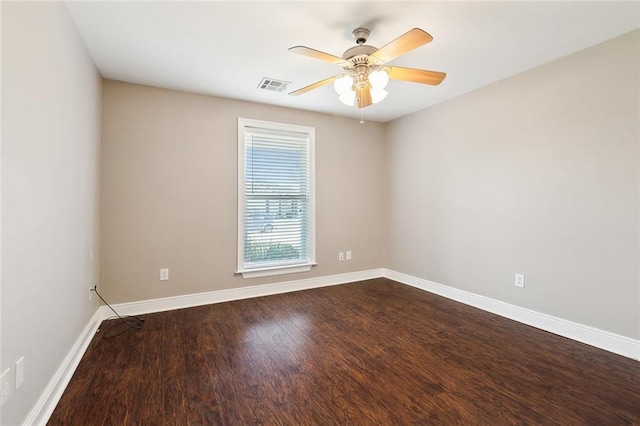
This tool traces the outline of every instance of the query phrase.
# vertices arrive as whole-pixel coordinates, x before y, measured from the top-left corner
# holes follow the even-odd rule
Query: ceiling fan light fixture
[[[352,76],[346,75],[338,77],[334,80],[334,88],[337,93],[342,96],[348,93],[348,92],[352,92],[353,80]]]
[[[340,101],[349,106],[356,105],[361,109],[384,100],[388,94],[385,89],[390,79],[399,80],[437,86],[446,77],[446,73],[426,70],[385,65],[391,61],[411,51],[432,41],[433,37],[420,28],[414,28],[380,48],[365,44],[369,35],[369,30],[364,28],[357,28],[353,33],[357,45],[346,50],[341,57],[330,54],[304,46],[296,46],[288,49],[293,52],[341,66],[345,73],[319,81],[290,93],[290,95],[296,96],[332,83],[339,97]]]
[[[389,76],[387,71],[383,70],[372,71],[369,75],[369,81],[373,90],[383,90],[387,85],[389,81]]]
[[[375,104],[385,99],[388,94],[387,90],[381,89],[372,89],[370,93],[371,93],[371,102]]]
[[[354,106],[355,104],[355,100],[356,96],[355,91],[351,90],[350,90],[339,96],[339,100],[348,106]]]

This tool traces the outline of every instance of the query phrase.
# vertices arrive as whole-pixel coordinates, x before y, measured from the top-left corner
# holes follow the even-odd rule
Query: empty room
[[[0,290],[0,388],[2,425],[247,425],[254,424],[613,425],[640,424],[640,5],[637,1],[501,2],[299,1],[1,1]]]

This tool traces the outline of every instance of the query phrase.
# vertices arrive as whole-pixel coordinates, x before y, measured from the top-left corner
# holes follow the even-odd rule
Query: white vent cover
[[[291,82],[283,81],[265,77],[261,81],[258,86],[259,89],[270,91],[278,92],[282,92],[286,91]]]

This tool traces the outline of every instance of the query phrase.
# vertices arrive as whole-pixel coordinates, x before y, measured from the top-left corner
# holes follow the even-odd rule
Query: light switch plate
[[[160,270],[160,281],[165,281],[169,280],[169,269],[167,268],[163,268],[161,269]]]
[[[15,379],[15,389],[18,389],[20,386],[24,381],[24,356],[23,356],[16,362]]]
[[[515,276],[515,286],[520,288],[524,288],[525,286],[525,275],[523,274],[516,273]]]

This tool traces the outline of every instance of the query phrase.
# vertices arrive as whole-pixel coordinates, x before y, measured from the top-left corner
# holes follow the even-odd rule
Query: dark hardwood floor
[[[328,424],[547,425],[599,425],[640,424],[640,363],[381,278],[357,283],[147,315],[143,330],[131,330],[115,339],[102,339],[101,331],[94,338],[50,420],[50,425],[104,425],[144,424],[153,425],[210,424],[233,425],[270,424],[303,425]]]

